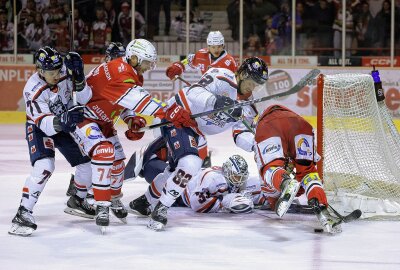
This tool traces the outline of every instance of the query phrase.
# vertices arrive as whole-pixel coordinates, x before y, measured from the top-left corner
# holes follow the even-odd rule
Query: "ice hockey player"
[[[199,51],[194,54],[189,54],[187,58],[181,61],[174,62],[174,63],[166,69],[166,74],[171,80],[175,80],[175,76],[180,76],[185,70],[192,69],[200,70],[203,75],[208,69],[213,67],[218,68],[225,68],[230,70],[235,73],[237,69],[237,65],[233,57],[225,51],[224,41],[224,37],[220,31],[212,31],[208,33],[207,42],[207,48],[200,49]],[[203,167],[207,167],[211,166],[211,155],[209,152],[207,156],[203,162]],[[248,99],[248,96],[244,97]]]
[[[237,69],[237,65],[233,57],[225,51],[224,42],[224,37],[220,31],[212,31],[208,34],[207,41],[207,48],[200,49],[199,51],[194,54],[189,54],[187,58],[181,61],[175,62],[168,67],[166,71],[166,75],[172,80],[175,80],[175,76],[179,76],[187,69],[195,69],[200,70],[203,75],[208,69],[214,67],[221,68],[225,68],[230,70],[235,73]]]
[[[107,63],[114,59],[125,56],[125,49],[121,42],[111,42],[107,48],[105,52],[105,56],[104,61]],[[66,193],[67,196],[71,196],[76,194],[76,188],[74,182],[74,175],[72,175],[68,189]],[[92,191],[90,188],[89,192],[91,197],[93,197]]]
[[[135,39],[128,44],[125,56],[100,65],[91,71],[87,78],[87,84],[92,88],[93,96],[85,106],[85,120],[77,128],[74,133],[75,139],[79,141],[83,152],[90,156],[92,169],[92,183],[96,208],[96,224],[101,226],[102,232],[109,223],[109,212],[110,206],[114,215],[125,223],[127,212],[120,199],[122,195],[121,191],[124,177],[124,163],[125,155],[113,125],[113,118],[119,116],[129,125],[125,135],[129,140],[140,140],[145,132],[136,132],[146,125],[146,120],[135,113],[163,118],[179,126],[188,126],[195,125],[194,121],[190,119],[190,114],[183,107],[176,104],[166,108],[162,107],[160,102],[152,98],[143,87],[143,73],[154,68],[157,58],[156,48],[148,41],[143,39]]]
[[[201,170],[199,174],[189,181],[181,197],[179,197],[173,206],[183,206],[190,207],[193,211],[201,213],[213,213],[223,211],[234,213],[248,213],[252,211],[255,205],[262,204],[265,199],[262,195],[261,190],[261,185],[259,177],[249,177],[248,167],[247,163],[243,157],[239,155],[233,155],[226,160],[221,167],[215,166],[211,168]],[[148,216],[151,212],[151,206],[154,207],[157,203],[165,185],[165,178],[160,177],[156,177],[149,187],[145,194],[130,202],[130,212],[144,216]]]
[[[82,106],[74,106],[72,98],[73,84],[75,84],[77,105],[85,104],[92,95],[91,90],[86,84],[82,59],[76,52],[69,52],[65,59],[65,66],[61,55],[54,49],[45,45],[36,52],[35,57],[37,72],[31,76],[24,87],[23,94],[25,100],[27,121],[26,126],[26,139],[28,143],[30,160],[33,167],[30,175],[24,184],[21,202],[16,215],[13,219],[10,234],[25,236],[30,235],[37,227],[32,212],[38,199],[55,168],[55,147],[59,150],[74,168],[76,165],[75,182],[80,188],[76,195],[71,197],[68,203],[70,207],[79,212],[84,216],[93,218],[95,210],[85,203],[86,188],[90,183],[91,166],[89,158],[81,154],[78,146],[70,134],[83,119],[83,111]],[[71,75],[73,71],[75,75],[72,83]]]
[[[328,233],[336,233],[341,232],[341,219],[330,213],[327,208],[328,204],[322,181],[317,171],[315,164],[320,158],[315,149],[313,128],[306,120],[287,108],[280,105],[272,105],[265,110],[261,115],[258,120],[255,137],[256,144],[254,149],[255,157],[260,175],[264,182],[266,195],[272,209],[275,209],[276,214],[281,217],[286,213],[296,195],[299,196],[305,192],[309,204],[313,209],[323,227]],[[295,167],[295,177],[291,176],[288,168]]]
[[[204,150],[207,144],[205,136],[221,133],[228,129],[232,129],[235,143],[244,150],[251,151],[254,141],[254,135],[243,126],[242,119],[253,121],[256,114],[250,106],[243,108],[239,106],[224,112],[219,112],[207,116],[196,118],[197,127],[191,128],[182,128],[175,126],[166,126],[162,128],[162,134],[167,142],[170,153],[169,165],[170,169],[163,171],[162,176],[167,178],[166,186],[161,195],[160,200],[150,217],[148,227],[157,231],[163,229],[167,222],[167,210],[182,193],[190,179],[199,173],[205,154]],[[253,57],[245,60],[239,68],[236,74],[227,69],[219,68],[211,68],[203,75],[199,82],[190,87],[185,87],[166,103],[170,105],[178,104],[193,114],[219,108],[236,103],[239,95],[247,95],[267,81],[268,77],[267,67],[263,60]]]

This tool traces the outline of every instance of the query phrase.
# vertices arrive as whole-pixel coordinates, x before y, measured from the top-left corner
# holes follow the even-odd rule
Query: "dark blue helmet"
[[[108,62],[116,58],[120,57],[125,56],[125,49],[121,42],[111,42],[107,49],[106,48],[105,57],[105,61]]]
[[[35,53],[36,66],[38,69],[47,70],[54,70],[61,69],[63,65],[63,60],[61,56],[55,49],[48,46],[46,46],[41,48]]]
[[[245,59],[239,68],[237,72],[239,74],[243,74],[245,78],[250,78],[260,85],[265,83],[268,79],[268,68],[265,62],[261,59],[257,57],[251,57],[246,59]]]

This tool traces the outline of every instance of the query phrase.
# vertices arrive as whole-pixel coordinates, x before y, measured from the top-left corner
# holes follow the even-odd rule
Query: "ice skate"
[[[280,217],[281,217],[286,213],[295,197],[300,187],[300,183],[295,179],[289,178],[283,180],[281,187],[282,192],[276,204],[276,209],[275,207],[276,214]]]
[[[96,203],[96,215],[95,219],[96,221],[96,225],[100,226],[100,227],[102,234],[105,234],[106,230],[106,229],[109,225],[109,209],[111,205],[111,202],[107,201],[100,201]]]
[[[151,214],[151,210],[150,206],[151,206],[147,199],[145,195],[143,195],[135,199],[129,203],[129,209],[128,207],[129,212],[135,214],[139,216],[146,217],[150,215]]]
[[[81,198],[76,195],[72,196],[71,196],[67,202],[67,208],[64,209],[64,212],[68,214],[82,217],[92,219],[95,217],[95,209],[87,202],[86,198],[84,199]]]
[[[162,231],[167,223],[167,215],[168,207],[164,205],[160,202],[158,202],[158,203],[152,213],[151,213],[149,222],[147,226],[149,228],[155,231]]]
[[[342,231],[341,226],[342,220],[339,218],[335,216],[330,213],[325,205],[320,205],[318,200],[315,198],[309,200],[308,204],[313,208],[314,212],[317,216],[318,219],[325,231],[331,234],[341,233]]]
[[[125,224],[127,223],[126,216],[127,218],[128,212],[127,210],[119,198],[123,196],[118,196],[120,197],[113,198],[111,201],[111,207],[110,205],[111,211],[114,215],[116,217],[120,220]]]
[[[212,166],[211,159],[212,151],[208,151],[208,153],[204,160],[203,161],[202,168],[210,168]]]
[[[72,173],[68,188],[66,194],[66,196],[71,196],[76,195],[76,188],[74,182],[74,176]]]
[[[15,217],[14,217],[12,221],[12,225],[8,233],[12,235],[24,236],[28,236],[32,234],[37,228],[37,226],[35,223],[34,217],[32,215],[32,211],[30,211],[24,207],[20,206]]]

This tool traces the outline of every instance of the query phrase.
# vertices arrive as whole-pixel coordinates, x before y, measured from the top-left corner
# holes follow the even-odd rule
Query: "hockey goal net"
[[[319,174],[323,177],[329,203],[343,214],[347,214],[356,209],[360,209],[363,213],[362,218],[374,218],[381,219],[386,217],[400,219],[400,137],[384,101],[377,101],[373,79],[369,74],[339,74],[335,75],[320,75],[318,79],[318,112],[317,116],[318,126],[317,130],[318,150],[323,159],[318,163]]]

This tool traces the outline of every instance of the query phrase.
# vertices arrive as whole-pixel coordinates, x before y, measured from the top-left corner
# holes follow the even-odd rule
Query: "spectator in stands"
[[[164,11],[165,19],[164,35],[169,35],[171,23],[171,0],[154,0],[154,6],[153,21],[155,28],[155,35],[159,35],[159,18],[161,9],[161,5]]]
[[[19,33],[23,32],[24,33],[29,24],[33,22],[34,14],[35,12],[36,14],[36,4],[34,0],[27,0],[26,5],[26,7],[21,9],[18,14],[17,17],[17,29]],[[28,18],[30,14],[31,16],[31,21],[28,21]]]
[[[302,31],[303,31],[305,35],[305,39],[303,42],[302,46],[306,55],[315,55],[315,53],[312,49],[317,46],[316,45],[316,38],[317,40],[316,33],[317,25],[315,21],[316,12],[317,0],[305,0],[304,5],[304,11],[302,17]]]
[[[376,17],[375,20],[375,26],[378,27],[379,39],[376,44],[375,46],[378,48],[383,48],[388,49],[390,46],[390,40],[391,18],[391,3],[389,0],[385,0],[382,4],[382,9],[378,12]],[[381,53],[384,55],[388,55],[389,54],[389,50],[385,50]],[[396,16],[399,16],[400,14],[396,14]]]
[[[117,13],[115,7],[114,9],[113,1],[111,0],[104,0],[104,4],[105,16],[108,24],[112,31],[112,40],[118,40],[120,39],[119,34],[118,25],[116,24],[117,18]]]
[[[266,23],[265,36],[265,51],[267,55],[271,55],[276,54],[276,42],[275,44],[276,34],[274,30],[273,32],[272,25],[272,17],[270,16],[266,16],[265,19]]]
[[[195,20],[193,11],[190,11],[190,16],[189,21],[190,19],[189,32],[189,40],[194,42],[198,42],[203,40],[202,39],[205,34],[206,28],[207,28],[204,24],[202,20]],[[176,32],[178,36],[178,41],[185,41],[186,39],[186,13],[184,13],[179,15],[172,21],[172,25]]]
[[[265,41],[264,37],[265,27],[265,19],[264,21],[265,16],[274,16],[279,10],[276,2],[278,2],[279,1],[261,0],[254,0],[252,5],[252,9],[251,16],[250,15],[252,26],[251,33],[247,33],[252,35],[253,38],[255,33],[257,36],[262,37],[260,42],[264,43]]]
[[[3,53],[11,53],[13,50],[14,46],[13,31],[13,27],[14,27],[13,23],[9,22],[7,18],[7,10],[3,9],[0,9],[0,51]]]
[[[87,49],[89,46],[89,38],[90,32],[89,25],[81,19],[79,9],[75,7],[74,16],[74,42],[75,48],[83,49]]]
[[[234,40],[238,40],[239,38],[239,0],[233,0],[227,5],[227,10],[229,26],[232,31],[232,39]],[[252,30],[251,19],[253,15],[250,13],[252,12],[251,5],[252,1],[250,0],[244,0],[243,3],[243,22],[244,20],[243,27],[243,31],[245,36],[249,36],[247,35],[250,34]]]
[[[316,39],[316,46],[325,50],[320,53],[323,55],[332,55],[332,52],[328,50],[333,48],[333,29],[332,27],[334,22],[335,16],[335,8],[332,2],[328,2],[327,0],[319,0],[319,4],[316,6],[316,10],[314,19],[317,26],[316,31],[317,38]]]
[[[342,2],[338,2],[337,12],[333,26],[334,34],[333,38],[334,52],[334,57],[341,57],[342,53],[341,49],[342,47],[342,18],[343,20],[342,11]],[[354,28],[352,11],[351,2],[347,0],[346,5],[346,14],[345,18],[346,22],[346,36],[345,43],[346,53],[346,57],[349,57],[351,54],[351,49],[353,37],[353,32]]]
[[[256,34],[252,34],[247,40],[244,45],[245,51],[245,56],[247,57],[254,56],[258,56],[263,54],[262,49],[260,37]]]
[[[89,43],[92,48],[101,50],[111,42],[111,28],[108,26],[107,21],[105,17],[105,12],[104,7],[100,5],[96,7],[96,19],[92,24],[90,39]]]
[[[373,31],[373,19],[371,14],[369,10],[369,4],[366,2],[362,2],[360,11],[358,13],[354,14],[355,18],[355,32],[357,40],[358,48],[369,48],[372,46],[372,42],[373,38],[371,35]],[[364,50],[357,53],[360,55],[368,55],[371,53],[368,51]]]
[[[287,2],[282,2],[280,8],[280,12],[274,15],[272,19],[271,31],[275,36],[276,49],[278,54],[289,54],[291,42],[291,16],[289,12],[290,11],[289,6]]]
[[[45,22],[41,13],[37,12],[35,16],[34,22],[29,25],[26,30],[25,35],[25,39],[27,43],[28,47],[29,50],[34,51],[35,51],[42,47],[50,42],[50,31],[46,23]]]
[[[131,11],[130,4],[127,2],[123,2],[121,5],[121,11],[118,16],[118,26],[120,35],[122,42],[122,44],[126,47],[128,43],[132,40],[132,36],[131,27],[132,29],[131,20]],[[135,11],[135,38],[140,38],[144,37],[145,33],[145,21],[142,15],[137,11]]]
[[[7,21],[12,22],[13,20],[13,12],[12,1],[4,0],[0,0],[0,10],[4,10],[6,13],[6,15]]]

